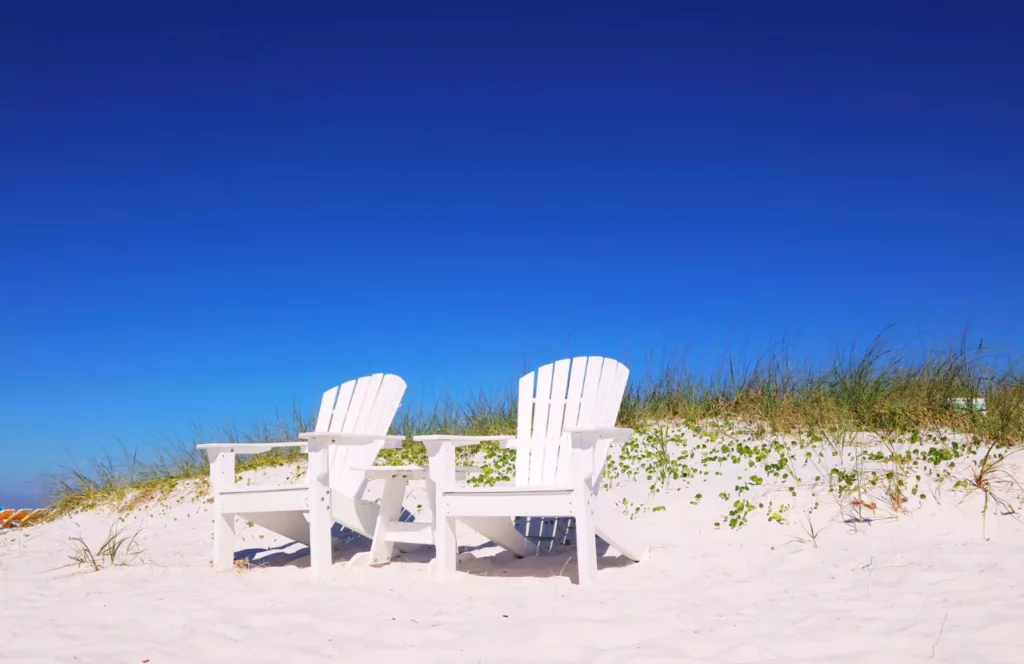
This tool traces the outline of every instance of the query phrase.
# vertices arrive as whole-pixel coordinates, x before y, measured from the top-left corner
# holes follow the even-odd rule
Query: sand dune
[[[813,543],[797,518],[782,526],[759,517],[738,531],[712,526],[723,506],[717,499],[690,504],[696,492],[714,496],[733,479],[727,473],[656,497],[665,510],[641,512],[636,521],[652,548],[647,561],[629,564],[612,550],[602,560],[597,588],[582,589],[573,584],[572,548],[545,539],[539,555],[521,561],[467,533],[459,539],[465,550],[457,578],[442,585],[426,573],[432,548],[415,549],[384,568],[348,568],[343,562],[369,542],[339,533],[331,579],[319,586],[311,581],[303,548],[255,528],[243,527],[242,548],[254,567],[216,574],[209,565],[211,533],[209,504],[187,491],[121,515],[101,509],[21,531],[0,533],[0,662],[296,662],[324,660],[362,662],[670,662],[677,663],[814,662],[1024,662],[1024,526],[1015,516],[990,513],[982,526],[980,495],[965,498],[949,491],[897,517],[856,524],[842,523],[836,506],[823,503],[813,518],[819,531]],[[137,535],[141,554],[129,565],[92,571],[66,566],[75,535],[97,546],[114,523]],[[610,493],[640,502],[647,498],[645,483],[628,483]],[[294,471],[286,467],[249,476],[255,481],[273,481]],[[405,506],[413,512],[424,503],[421,486],[413,486]]]

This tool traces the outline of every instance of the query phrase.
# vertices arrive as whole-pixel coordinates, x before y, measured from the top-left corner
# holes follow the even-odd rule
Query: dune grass
[[[865,431],[898,434],[940,429],[969,435],[996,446],[1014,445],[1024,439],[1024,381],[1006,355],[970,345],[963,338],[937,352],[902,353],[888,344],[884,332],[861,350],[854,349],[818,367],[797,367],[783,351],[771,351],[747,365],[728,357],[715,374],[696,374],[683,362],[668,362],[658,372],[632,377],[620,413],[620,425],[642,427],[653,422],[675,421],[696,425],[707,421],[734,422],[760,434],[801,431]],[[169,493],[184,480],[196,480],[200,491],[208,472],[206,456],[193,448],[199,441],[250,443],[296,440],[299,432],[312,429],[313,414],[295,406],[247,429],[224,428],[208,436],[198,431],[192,442],[160,445],[143,459],[135,450],[122,449],[120,455],[105,455],[81,468],[64,470],[50,477],[52,517],[109,503],[130,507]],[[471,435],[515,432],[516,398],[511,386],[495,396],[481,393],[461,402],[448,398],[417,410],[401,410],[392,428],[395,433],[408,435],[444,432]],[[490,484],[510,477],[514,452],[487,445],[459,450],[464,455],[484,452],[484,473],[473,481]],[[237,472],[302,460],[295,448],[239,457]],[[422,447],[409,442],[401,450],[388,450],[381,454],[380,463],[426,463]],[[984,413],[956,406],[952,399],[984,397],[987,407]]]
[[[115,523],[110,528],[104,540],[95,548],[89,545],[82,535],[69,538],[71,553],[67,556],[71,562],[63,567],[85,567],[89,570],[97,572],[107,567],[124,566],[129,565],[143,554],[138,542],[140,531],[129,533],[126,528]]]
[[[1002,442],[1020,441],[1024,435],[1024,381],[1005,354],[967,346],[966,337],[940,351],[907,356],[887,345],[885,335],[878,336],[860,352],[854,350],[821,368],[797,368],[781,353],[767,354],[754,364],[739,367],[727,360],[717,375],[711,377],[693,376],[684,366],[669,365],[662,373],[632,382],[619,417],[629,425],[654,420],[681,419],[690,422],[719,418],[758,422],[773,431],[841,426],[862,431],[908,431],[941,427]],[[986,398],[986,415],[955,407],[953,398]]]
[[[200,479],[202,490],[204,478],[208,477],[209,467],[207,456],[194,447],[201,442],[260,443],[296,440],[300,432],[312,430],[313,417],[303,413],[296,404],[291,410],[244,429],[236,426],[220,428],[209,437],[199,430],[194,435],[194,442],[166,441],[152,448],[148,459],[141,456],[137,448],[122,447],[117,455],[108,453],[88,461],[83,467],[62,469],[44,479],[52,496],[48,517],[52,519],[65,514],[111,504],[127,509],[167,495],[183,481]],[[240,455],[236,467],[237,472],[281,465],[301,460],[302,456],[297,448],[284,448],[257,455]]]

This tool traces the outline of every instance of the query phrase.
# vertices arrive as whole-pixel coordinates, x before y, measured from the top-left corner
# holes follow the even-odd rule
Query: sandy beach
[[[173,496],[120,513],[101,508],[32,528],[0,534],[0,660],[15,662],[278,662],[282,661],[565,662],[1019,662],[1024,641],[1018,618],[1024,611],[1024,527],[1015,515],[992,510],[982,519],[983,496],[933,488],[941,495],[907,507],[905,514],[845,524],[838,505],[822,501],[811,522],[790,516],[782,525],[753,513],[747,526],[736,530],[713,526],[724,506],[719,499],[695,500],[735,485],[728,463],[720,475],[672,484],[665,492],[649,497],[645,481],[623,482],[607,495],[647,505],[633,520],[651,547],[649,558],[636,565],[610,551],[601,559],[598,586],[585,590],[574,584],[573,546],[563,546],[564,530],[538,542],[538,556],[520,560],[468,532],[461,538],[460,574],[442,584],[427,574],[432,547],[413,549],[382,568],[348,567],[346,560],[369,547],[368,540],[338,531],[332,575],[324,585],[311,582],[305,548],[242,523],[237,571],[216,573],[210,567],[211,520],[208,499],[191,487],[180,487]],[[137,555],[120,558],[127,563],[94,571],[68,564],[75,536],[97,548],[114,524],[137,537]],[[274,482],[297,475],[294,466],[248,473],[243,482]],[[404,505],[422,516],[423,487],[413,484]],[[782,491],[766,482],[755,499],[777,497]]]

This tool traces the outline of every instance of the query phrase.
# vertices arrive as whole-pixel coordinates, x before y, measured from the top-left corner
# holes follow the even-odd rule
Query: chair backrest
[[[326,391],[323,396],[315,427],[315,432],[387,434],[406,389],[406,382],[396,375],[378,373],[347,382]],[[351,496],[358,495],[365,483],[363,469],[373,465],[383,443],[353,446],[338,445],[332,447],[329,454],[330,470],[329,482],[332,490]]]
[[[519,384],[516,467],[516,486],[539,486],[563,484],[569,481],[571,473],[571,446],[564,432],[566,428],[614,426],[627,384],[629,371],[623,364],[611,359],[600,357],[577,357],[545,365],[521,378]],[[599,473],[603,467],[609,445],[603,443],[595,453],[595,472]]]

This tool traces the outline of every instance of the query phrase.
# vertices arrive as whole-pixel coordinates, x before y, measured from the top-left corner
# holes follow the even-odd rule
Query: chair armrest
[[[467,436],[442,434],[436,434],[432,435],[426,435],[414,436],[412,440],[426,444],[437,444],[447,442],[452,443],[455,447],[459,447],[473,445],[489,441],[503,442],[515,439],[514,435]]]
[[[600,440],[608,441],[613,444],[628,442],[634,433],[632,429],[628,428],[612,427],[596,427],[590,428],[574,427],[565,429],[566,433],[570,434],[575,445],[577,440],[592,439],[595,441]]]
[[[413,440],[424,444],[428,457],[428,477],[441,489],[456,481],[455,451],[457,447],[473,445],[487,441],[506,441],[515,438],[511,435],[471,436],[463,436],[443,434],[427,435],[414,436]]]
[[[300,438],[309,442],[332,445],[366,445],[381,441],[400,444],[405,441],[406,437],[399,435],[389,435],[358,433],[307,432],[299,434]]]
[[[298,447],[303,448],[307,446],[307,443],[300,441],[282,441],[284,442],[264,443],[210,443],[197,445],[196,449],[204,450],[209,454],[217,452],[225,452],[237,454],[258,454],[281,448]]]

